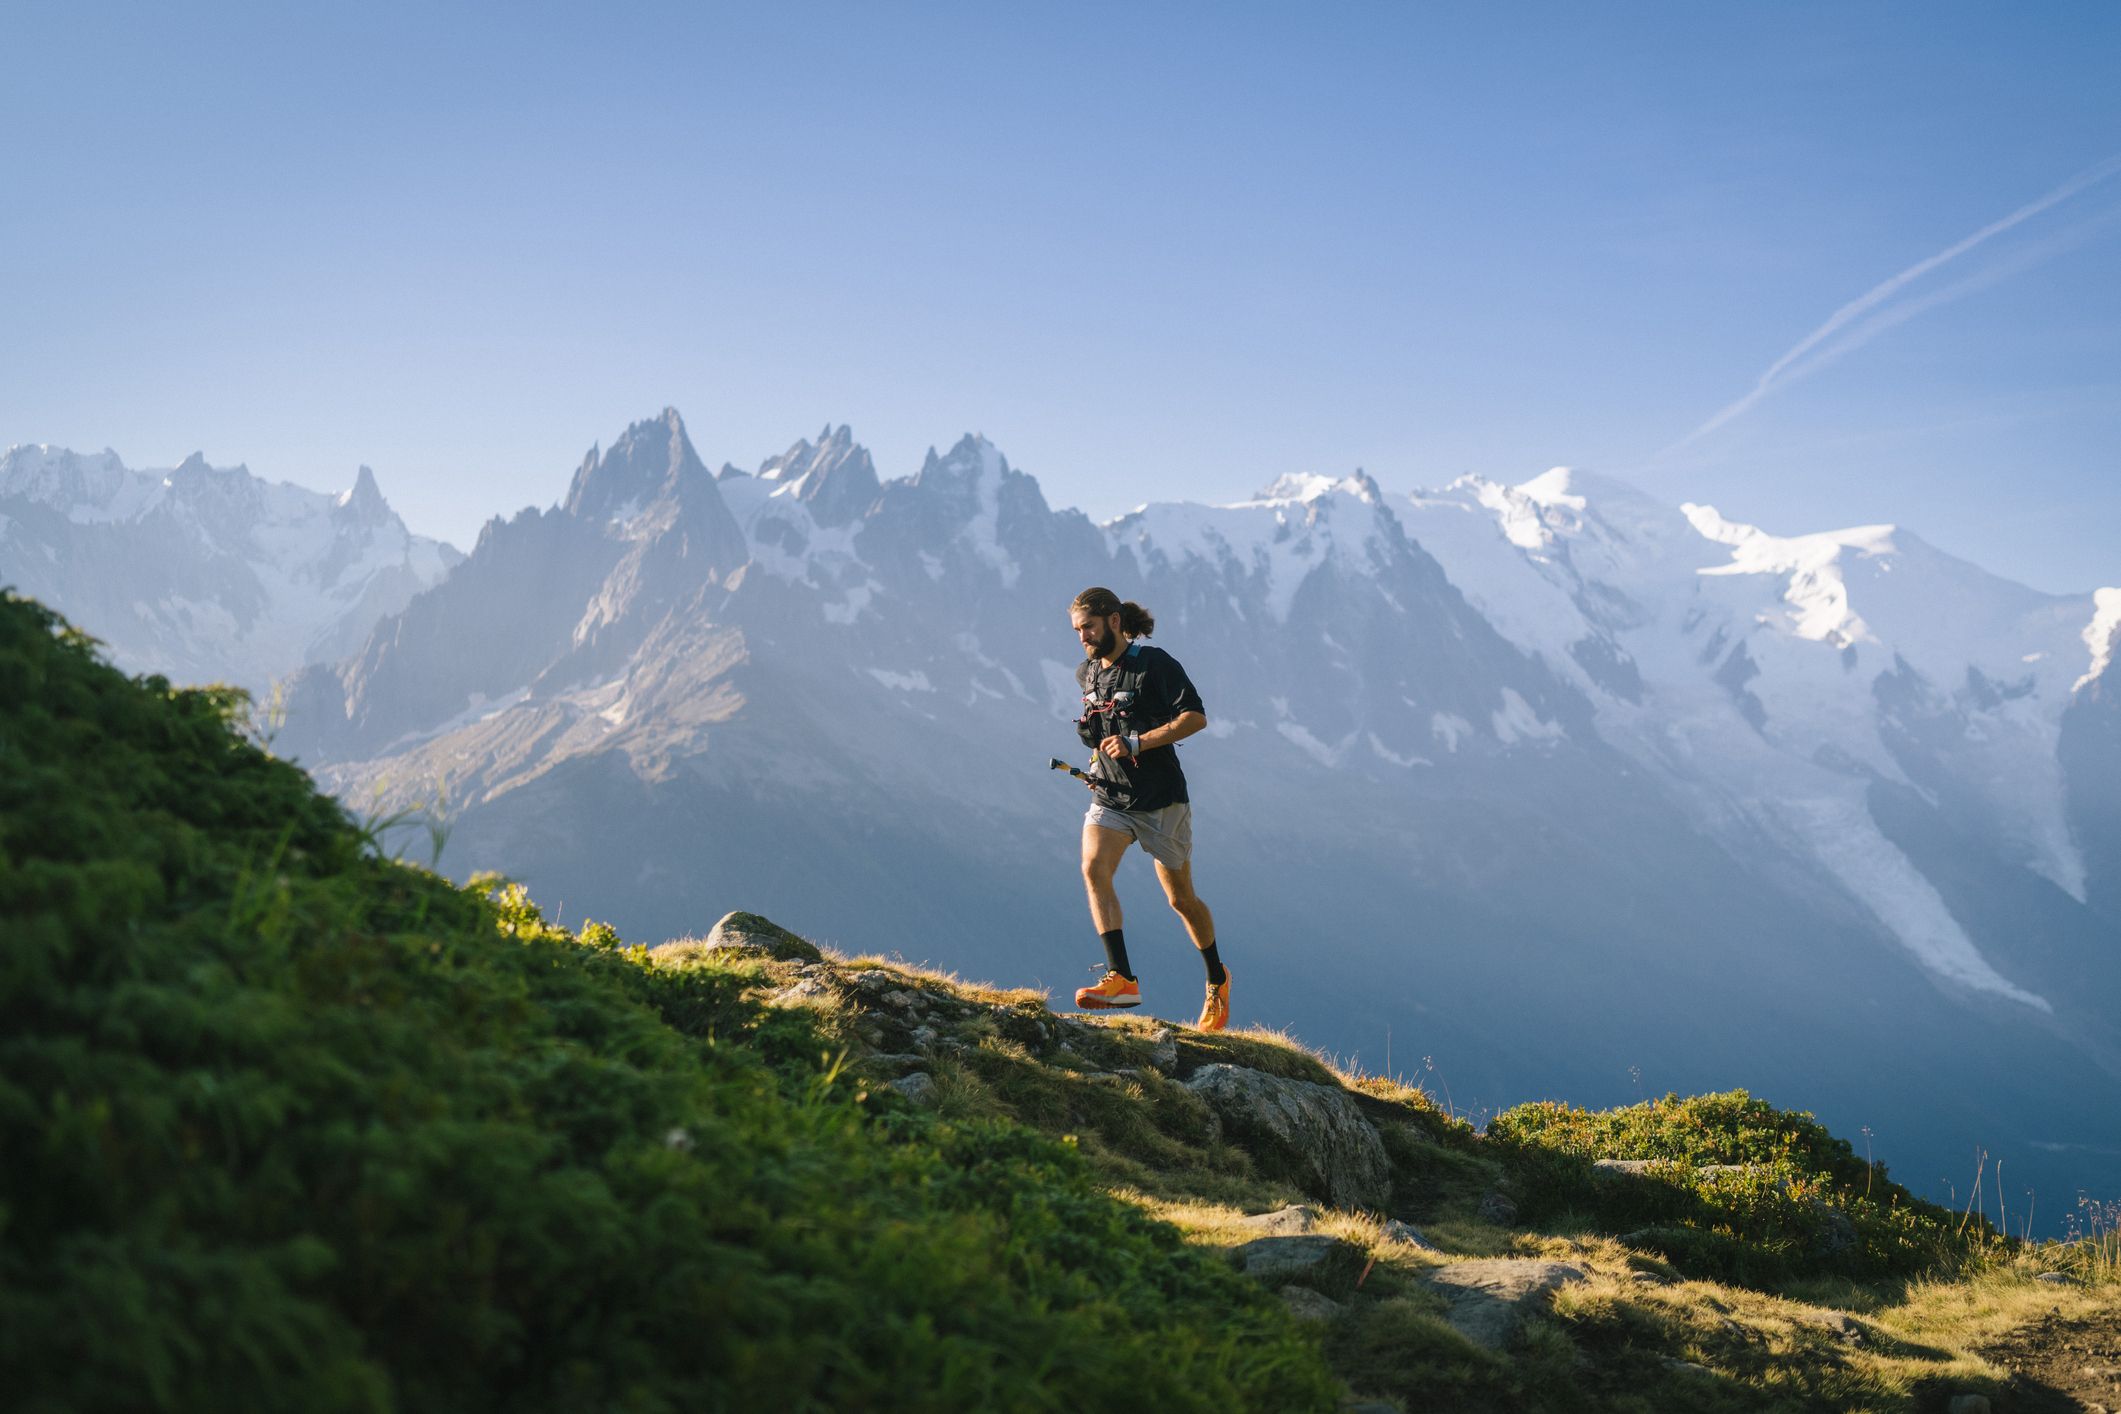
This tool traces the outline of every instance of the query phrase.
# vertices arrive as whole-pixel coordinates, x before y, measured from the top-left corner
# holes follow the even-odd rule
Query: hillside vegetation
[[[1414,1087],[1341,1073],[1287,1038],[1054,1016],[1042,994],[986,988],[882,958],[847,958],[740,914],[703,937],[644,949],[593,923],[568,932],[498,880],[463,888],[391,858],[301,773],[243,737],[239,695],[124,678],[44,608],[0,593],[0,1381],[19,1410],[1335,1409],[1918,1409],[1958,1391],[2029,1400],[2044,1386],[1978,1353],[2043,1319],[2073,1331],[2112,1319],[2114,1263],[2100,1245],[2010,1245],[1978,1218],[1920,1203],[1814,1123],[1739,1094],[1663,1100],[1604,1114],[1528,1104],[1476,1132]]]

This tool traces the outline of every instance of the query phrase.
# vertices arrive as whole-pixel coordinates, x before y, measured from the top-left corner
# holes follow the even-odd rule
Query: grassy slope
[[[1597,1113],[1526,1105],[1477,1134],[1413,1088],[1339,1073],[1283,1036],[1166,1034],[1151,1021],[1056,1019],[1040,994],[979,987],[893,962],[669,946],[650,956],[594,924],[573,935],[545,924],[519,893],[465,890],[388,860],[298,773],[238,739],[224,698],[122,679],[36,606],[0,598],[0,1150],[0,1377],[31,1408],[1324,1408],[1345,1387],[1421,1409],[1918,1409],[1941,1391],[2007,1392],[1975,1350],[2037,1316],[2113,1311],[2113,1263],[2089,1248],[2010,1251],[1978,1224],[1916,1202],[1813,1123],[1732,1094]],[[1320,1223],[1377,1259],[1330,1324],[1302,1329],[1214,1251],[1251,1237],[1242,1216],[1308,1198],[1269,1158],[1228,1144],[1181,1077],[1216,1060],[1350,1089],[1382,1132],[1396,1172],[1391,1214],[1417,1222],[1441,1253],[1389,1241],[1377,1215],[1321,1211]],[[1421,1277],[1438,1263],[1492,1254],[1561,1257],[1589,1272],[1501,1356],[1464,1342]],[[917,1068],[933,1077],[936,1107],[917,1110],[886,1082]],[[1596,1177],[1599,1156],[1665,1161],[1639,1179]],[[2035,1269],[2074,1263],[2092,1282],[2035,1283]],[[1499,1224],[1480,1212],[1500,1192],[1520,1214]]]
[[[598,928],[578,937],[544,925],[518,894],[491,899],[383,859],[304,775],[240,740],[225,697],[124,679],[34,604],[0,597],[0,1220],[0,1380],[15,1409],[754,1409],[1167,1407],[1329,1408],[1334,1388],[1315,1347],[1274,1301],[1135,1207],[1109,1198],[1069,1146],[1008,1123],[919,1116],[842,1069],[807,1014],[762,1007],[724,970],[657,968]]]

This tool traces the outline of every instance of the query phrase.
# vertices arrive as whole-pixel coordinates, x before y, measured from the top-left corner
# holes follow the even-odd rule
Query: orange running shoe
[[[1108,970],[1096,985],[1077,990],[1075,997],[1076,1005],[1082,1009],[1123,1009],[1139,1006],[1141,999],[1138,981],[1124,976],[1115,970]]]
[[[1208,983],[1204,1005],[1197,1024],[1197,1029],[1211,1032],[1223,1030],[1228,1024],[1230,1012],[1229,995],[1230,977],[1229,970],[1225,967],[1225,979],[1222,984]]]

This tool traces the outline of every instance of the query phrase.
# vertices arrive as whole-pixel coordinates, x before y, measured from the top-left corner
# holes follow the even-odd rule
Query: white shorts
[[[1154,859],[1172,869],[1184,868],[1190,861],[1192,838],[1190,804],[1182,801],[1157,810],[1142,812],[1124,811],[1093,802],[1085,816],[1086,824],[1127,834]]]

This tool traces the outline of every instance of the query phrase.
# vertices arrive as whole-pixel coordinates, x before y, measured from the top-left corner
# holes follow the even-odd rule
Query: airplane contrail
[[[2082,220],[1934,291],[1891,304],[1844,331],[1840,337],[1788,369],[1778,382],[1789,382],[1804,378],[1866,345],[1881,334],[1925,312],[1993,286],[2113,231],[2121,222],[2121,209],[2112,209]]]
[[[2115,155],[2074,176],[2050,192],[1987,225],[1958,242],[1892,276],[1839,309],[1773,363],[1746,394],[1723,408],[1665,452],[1678,451],[1749,410],[1785,379],[1785,374],[1811,351],[1916,280],[2000,234],[2090,188],[2121,171],[2121,155]],[[1806,368],[1819,366],[1824,360],[1813,360]]]

